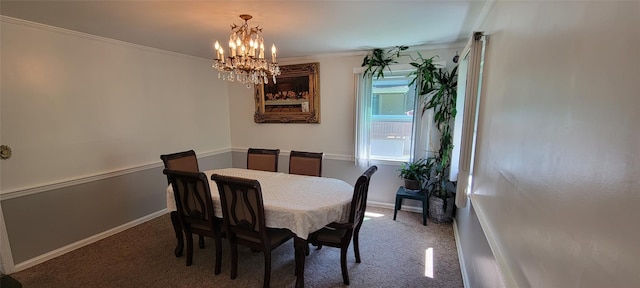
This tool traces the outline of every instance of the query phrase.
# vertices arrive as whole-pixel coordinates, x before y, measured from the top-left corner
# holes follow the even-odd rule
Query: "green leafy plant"
[[[367,67],[364,73],[364,77],[369,74],[376,76],[376,78],[384,77],[384,69],[386,68],[390,70],[388,67],[390,64],[399,63],[395,60],[403,56],[400,51],[404,51],[408,49],[408,46],[396,46],[392,48],[387,50],[377,48],[372,50],[370,54],[366,55],[363,60],[361,67]]]
[[[403,162],[398,170],[400,172],[398,176],[404,179],[415,180],[422,182],[427,179],[431,170],[432,170],[433,162],[431,158],[427,159],[422,158],[411,162]]]
[[[409,75],[416,76],[410,83],[412,86],[417,80],[419,85],[418,90],[418,95],[427,95],[433,92],[436,88],[437,82],[434,75],[438,69],[433,62],[437,55],[429,58],[424,58],[419,52],[415,52],[418,54],[418,58],[411,57],[412,61],[410,64],[417,69]]]
[[[434,122],[437,128],[440,132],[440,147],[436,156],[435,177],[439,180],[432,190],[432,195],[442,198],[451,197],[451,189],[447,189],[448,181],[445,175],[451,163],[451,154],[454,147],[452,131],[453,120],[457,113],[456,107],[457,91],[457,66],[450,72],[444,69],[437,69],[432,75],[435,83],[434,88],[430,90],[428,94],[424,95],[422,113],[430,109],[434,110]]]
[[[403,56],[411,57],[410,65],[417,69],[412,73],[415,77],[410,83],[410,85],[416,84],[422,105],[422,114],[432,108],[434,112],[434,122],[440,133],[440,147],[435,157],[429,159],[430,164],[429,171],[424,173],[427,181],[427,188],[432,195],[442,198],[450,197],[455,190],[450,189],[453,183],[447,180],[446,174],[451,163],[451,154],[453,149],[452,120],[456,116],[457,80],[458,65],[450,71],[436,67],[433,62],[437,55],[426,59],[417,51],[417,58],[399,53],[409,48],[405,46],[397,46],[385,52],[381,49],[375,49],[368,55],[364,59],[362,66],[368,66],[364,74],[370,73],[378,78],[384,77],[384,70],[392,63],[397,63],[397,59]]]

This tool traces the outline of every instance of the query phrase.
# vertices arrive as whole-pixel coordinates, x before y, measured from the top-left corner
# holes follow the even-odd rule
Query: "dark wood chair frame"
[[[163,171],[173,188],[179,220],[187,241],[187,250],[186,265],[191,267],[193,256],[193,234],[210,237],[214,239],[215,253],[215,275],[219,274],[221,270],[222,248],[221,243],[223,235],[221,229],[223,220],[215,216],[213,203],[208,178],[203,172],[190,172],[165,169]]]
[[[364,213],[366,209],[366,204],[370,180],[372,176],[378,169],[375,165],[368,168],[358,179],[355,185],[349,215],[348,222],[344,223],[332,223],[317,231],[310,234],[308,242],[320,249],[324,245],[341,249],[341,267],[344,285],[349,285],[349,278],[346,259],[349,245],[353,237],[354,248],[356,263],[361,263],[359,247],[359,233],[364,217]],[[339,239],[339,241],[329,241],[329,239]]]
[[[280,150],[278,149],[271,149],[253,148],[249,148],[247,152],[247,169],[252,169],[256,170],[256,168],[251,165],[251,155],[273,155],[274,159],[273,166],[269,169],[265,171],[277,172],[278,170],[278,163]]]
[[[291,151],[289,159],[289,174],[295,174],[322,177],[322,165],[324,153],[322,152],[315,152],[295,151]],[[319,162],[318,165],[318,170],[313,173],[306,173],[307,171],[302,170],[298,170],[296,166],[294,165],[295,161],[292,161],[297,158],[305,158],[312,159]]]
[[[262,251],[264,255],[264,274],[263,287],[269,287],[271,270],[271,251],[295,236],[292,232],[286,229],[267,228],[265,222],[265,217],[261,186],[257,180],[213,174],[210,178],[216,182],[220,194],[220,198],[223,215],[223,224],[224,230],[228,238],[231,250],[231,279],[237,278],[238,255],[237,244],[250,248],[254,251]],[[246,209],[231,209],[240,206]]]
[[[193,172],[199,172],[199,168],[196,154],[194,150],[185,151],[169,154],[160,155],[160,157],[163,162],[165,169]],[[171,211],[170,216],[175,235],[177,240],[177,244],[174,250],[174,255],[179,258],[183,252],[184,243],[183,230],[180,223],[179,215],[177,211]],[[205,246],[204,237],[200,236],[199,239],[199,247],[204,248]],[[182,161],[191,159],[191,163],[195,164],[195,166],[191,165],[186,165],[191,167],[182,166],[186,163]],[[167,179],[168,185],[170,184],[168,177]]]

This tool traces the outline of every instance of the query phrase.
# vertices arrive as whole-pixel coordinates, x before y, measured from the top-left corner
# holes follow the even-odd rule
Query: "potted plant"
[[[433,170],[429,174],[429,179],[426,186],[429,196],[429,216],[435,223],[448,223],[452,221],[454,212],[455,183],[448,180],[447,176],[453,148],[453,138],[452,131],[453,119],[456,115],[457,81],[457,65],[450,72],[445,69],[435,67],[433,63],[433,57],[425,59],[418,52],[418,59],[410,64],[417,68],[415,75],[421,79],[419,89],[423,104],[422,113],[430,109],[434,110],[434,124],[440,132],[440,147],[434,159]]]
[[[454,207],[455,183],[449,181],[447,176],[453,148],[453,141],[452,131],[453,119],[456,115],[457,79],[457,66],[450,71],[436,67],[433,61],[436,56],[425,58],[417,51],[417,59],[409,55],[402,55],[401,51],[407,50],[406,46],[397,46],[385,52],[381,49],[374,49],[371,54],[365,57],[362,66],[367,66],[367,72],[380,77],[384,77],[384,69],[391,63],[396,63],[399,57],[408,56],[412,58],[410,64],[417,69],[412,74],[416,76],[410,84],[418,84],[418,91],[421,99],[422,113],[433,108],[435,125],[440,133],[440,146],[436,156],[429,160],[430,166],[422,181],[426,181],[422,187],[429,192],[429,215],[434,222],[452,222]]]
[[[361,67],[367,67],[363,75],[371,74],[376,76],[376,78],[384,77],[384,70],[392,64],[399,63],[395,60],[403,56],[400,51],[406,51],[409,47],[407,46],[396,46],[386,51],[379,48],[373,49],[370,54],[365,56],[362,63]]]
[[[424,181],[428,178],[428,174],[432,168],[432,164],[433,162],[428,159],[419,159],[412,162],[403,162],[398,170],[400,172],[398,176],[404,179],[404,185],[405,189],[412,190],[421,190],[423,186]]]

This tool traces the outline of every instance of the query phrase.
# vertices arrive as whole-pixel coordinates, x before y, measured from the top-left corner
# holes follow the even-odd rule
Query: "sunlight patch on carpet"
[[[426,277],[433,278],[433,248],[429,248],[425,250],[425,276]]]
[[[365,210],[365,216],[363,220],[368,220],[372,218],[384,217],[383,216],[385,215],[383,214],[371,212],[366,212]]]

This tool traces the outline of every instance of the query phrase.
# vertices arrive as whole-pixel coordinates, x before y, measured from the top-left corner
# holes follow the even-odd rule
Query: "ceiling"
[[[215,56],[213,45],[217,39],[222,43],[228,42],[231,23],[242,24],[239,14],[252,14],[249,26],[262,26],[265,46],[270,47],[273,42],[277,45],[279,58],[289,58],[338,53],[350,53],[377,48],[384,48],[400,45],[416,46],[450,44],[468,39],[486,1],[478,0],[366,1],[311,1],[307,0],[287,1],[102,1],[13,1],[1,0],[0,5],[0,14],[7,16],[161,49],[209,59]]]

